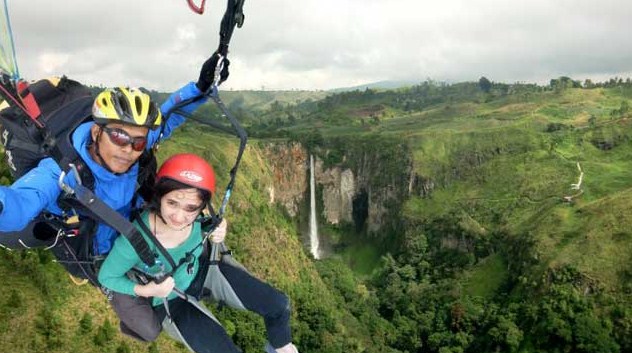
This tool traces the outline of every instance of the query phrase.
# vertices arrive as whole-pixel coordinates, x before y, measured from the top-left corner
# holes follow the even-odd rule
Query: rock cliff
[[[435,186],[432,181],[416,175],[413,171],[412,157],[406,146],[400,143],[381,141],[382,146],[376,146],[370,142],[350,144],[336,154],[342,156],[336,161],[327,160],[331,150],[322,148],[315,149],[315,178],[318,190],[319,220],[335,225],[354,225],[357,230],[365,230],[369,233],[378,233],[388,228],[392,228],[403,203],[410,194],[420,194],[428,197]],[[309,174],[309,152],[299,143],[283,142],[265,145],[263,149],[274,175],[274,184],[268,187],[270,202],[276,202],[282,205],[292,217],[297,217],[302,202],[307,202]],[[342,146],[333,146],[339,150]]]

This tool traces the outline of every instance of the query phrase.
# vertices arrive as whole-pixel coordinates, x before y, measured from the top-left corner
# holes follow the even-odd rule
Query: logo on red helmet
[[[202,181],[203,179],[203,177],[197,173],[193,171],[187,170],[183,170],[185,171],[181,171],[179,175],[184,178],[191,181],[192,182],[198,183]]]

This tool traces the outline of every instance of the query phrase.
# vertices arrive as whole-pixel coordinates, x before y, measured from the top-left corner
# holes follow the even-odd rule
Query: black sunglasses
[[[110,128],[103,126],[102,130],[106,132],[111,142],[118,146],[124,147],[130,144],[133,150],[138,152],[143,151],[147,144],[147,136],[137,137],[132,137],[125,131],[121,129],[117,128]]]

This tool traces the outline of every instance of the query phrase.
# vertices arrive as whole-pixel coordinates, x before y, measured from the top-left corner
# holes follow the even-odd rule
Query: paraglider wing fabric
[[[17,80],[19,76],[12,35],[7,4],[6,0],[0,6],[0,69],[10,76],[13,80]]]

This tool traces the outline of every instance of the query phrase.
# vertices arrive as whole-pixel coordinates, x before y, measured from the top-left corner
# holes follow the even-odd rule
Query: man
[[[150,149],[162,137],[168,137],[172,131],[184,122],[184,117],[174,113],[167,120],[163,129],[159,129],[163,115],[177,103],[199,96],[208,90],[212,84],[215,65],[218,59],[216,53],[204,63],[197,83],[191,82],[172,94],[159,110],[146,93],[136,89],[117,88],[104,90],[96,97],[92,109],[94,120],[80,125],[72,134],[72,145],[95,177],[94,194],[109,206],[128,219],[134,206],[132,202],[136,189],[139,170],[138,160],[145,149]],[[9,232],[22,230],[43,211],[58,215],[63,213],[57,201],[62,191],[58,180],[61,174],[61,170],[56,161],[51,158],[45,158],[38,165],[16,181],[10,186],[0,186],[0,232]],[[104,255],[109,252],[117,235],[116,231],[107,224],[98,223],[95,233],[94,241],[91,251],[92,255]],[[205,102],[206,97],[179,109],[188,113],[192,112]],[[72,188],[78,184],[73,173],[69,173],[62,181]],[[228,77],[227,64],[221,76],[221,82]]]

